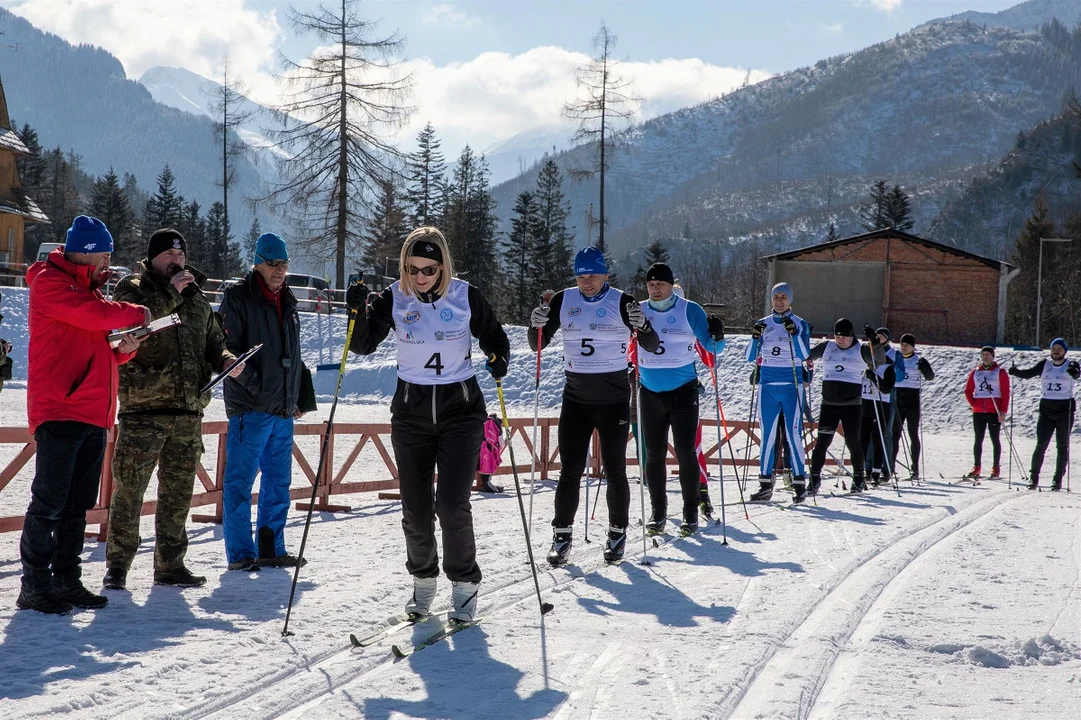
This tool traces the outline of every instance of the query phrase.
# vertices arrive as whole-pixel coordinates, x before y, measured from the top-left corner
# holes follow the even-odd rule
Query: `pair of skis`
[[[442,641],[462,631],[479,623],[480,619],[465,622],[452,620],[441,621],[438,629],[422,639],[411,644],[394,644],[391,649],[394,656],[399,659],[407,657],[418,651]],[[399,614],[389,619],[383,628],[368,636],[359,639],[355,634],[350,634],[349,638],[352,646],[356,648],[362,648],[371,646],[387,638],[416,625],[430,620],[435,616],[429,615],[422,616],[407,614]]]

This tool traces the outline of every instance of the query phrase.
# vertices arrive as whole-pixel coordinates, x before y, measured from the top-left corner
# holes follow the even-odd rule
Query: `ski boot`
[[[603,553],[604,561],[609,564],[614,564],[618,563],[623,559],[626,540],[626,528],[622,528],[611,525],[608,530],[605,548]]]
[[[883,480],[880,471],[874,470],[871,474],[871,486],[876,488],[883,484]]]
[[[438,576],[429,578],[422,578],[413,576],[414,587],[412,596],[405,606],[405,611],[411,619],[415,619],[427,616],[430,612],[430,608],[436,596]]]
[[[572,528],[555,528],[553,534],[553,542],[547,557],[548,563],[553,567],[559,567],[567,563],[572,544]]]
[[[1001,479],[1000,470],[999,466],[994,466],[988,479],[993,480],[997,480]]]
[[[470,623],[475,619],[479,592],[479,583],[453,581],[452,586],[452,609],[447,619],[453,624]]]
[[[681,537],[685,537],[696,534],[699,526],[697,521],[685,521],[680,525],[680,533]]]
[[[701,483],[700,487],[699,500],[699,506],[701,513],[708,518],[712,517],[714,510],[709,494],[707,485]]]
[[[972,469],[966,474],[962,476],[962,480],[978,480],[980,476],[982,468],[978,465],[974,465]]]
[[[1036,476],[1032,476],[1029,481],[1027,488],[1029,490],[1037,490],[1039,485],[1039,478]]]
[[[860,494],[866,490],[865,481],[863,475],[855,474],[849,492],[851,494]]]
[[[1057,492],[1061,491],[1062,487],[1062,482],[1061,478],[1054,478],[1052,482],[1051,488],[1050,488],[1052,492]]]
[[[819,494],[821,486],[821,475],[819,474],[812,473],[810,485],[809,489],[809,493],[813,496],[817,496]]]
[[[667,520],[666,513],[664,510],[659,511],[654,510],[650,519],[645,526],[647,535],[652,536],[660,535],[664,532]]]
[[[765,502],[772,499],[774,485],[771,478],[760,478],[760,486],[759,490],[751,494],[749,499],[753,502]]]
[[[793,504],[800,504],[807,498],[807,488],[804,476],[796,476],[793,481],[794,496],[792,500]]]

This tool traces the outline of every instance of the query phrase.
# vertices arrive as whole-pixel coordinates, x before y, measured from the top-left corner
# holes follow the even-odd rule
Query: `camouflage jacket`
[[[190,297],[184,297],[144,259],[141,264],[141,272],[124,277],[114,288],[113,299],[141,305],[150,309],[154,320],[175,313],[179,315],[181,324],[146,338],[133,359],[120,368],[119,398],[120,414],[136,412],[188,412],[201,413],[210,400],[210,394],[201,395],[200,390],[214,375],[236,357],[225,348],[225,338],[220,319],[200,290]],[[195,285],[201,287],[207,277],[191,266],[186,269],[196,277]]]

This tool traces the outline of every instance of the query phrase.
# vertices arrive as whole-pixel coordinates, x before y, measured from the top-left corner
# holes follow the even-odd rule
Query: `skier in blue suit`
[[[751,495],[752,501],[767,501],[772,498],[774,481],[772,475],[777,449],[778,424],[783,421],[793,470],[792,484],[795,491],[793,502],[800,503],[806,498],[805,455],[802,439],[803,407],[802,364],[810,354],[810,325],[792,312],[793,290],[787,282],[775,284],[771,292],[773,312],[756,323],[752,330],[752,339],[747,352],[747,361],[755,364],[753,381],[760,385],[758,410],[762,431],[760,462],[760,489]]]

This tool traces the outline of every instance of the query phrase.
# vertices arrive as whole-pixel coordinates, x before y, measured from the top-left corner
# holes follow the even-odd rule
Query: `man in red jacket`
[[[993,465],[990,479],[997,479],[1000,475],[1000,457],[1001,453],[1000,436],[1001,423],[1005,419],[1010,399],[1010,386],[1008,373],[995,362],[995,349],[991,346],[986,346],[981,349],[981,364],[969,373],[964,394],[973,412],[973,424],[975,432],[974,453],[974,467],[964,478],[978,480],[981,474],[982,447],[985,431],[990,430],[993,453]]]
[[[117,409],[118,365],[132,358],[140,341],[126,334],[115,349],[108,342],[109,331],[149,323],[151,313],[143,306],[107,301],[99,289],[106,283],[113,241],[104,223],[94,218],[79,215],[67,232],[66,244],[29,268],[26,278],[30,290],[27,407],[30,431],[37,442],[36,467],[20,545],[23,573],[17,607],[53,614],[67,614],[75,607],[95,609],[106,606],[107,598],[92,593],[81,584],[81,557],[87,513],[97,498],[108,427],[113,427]]]

